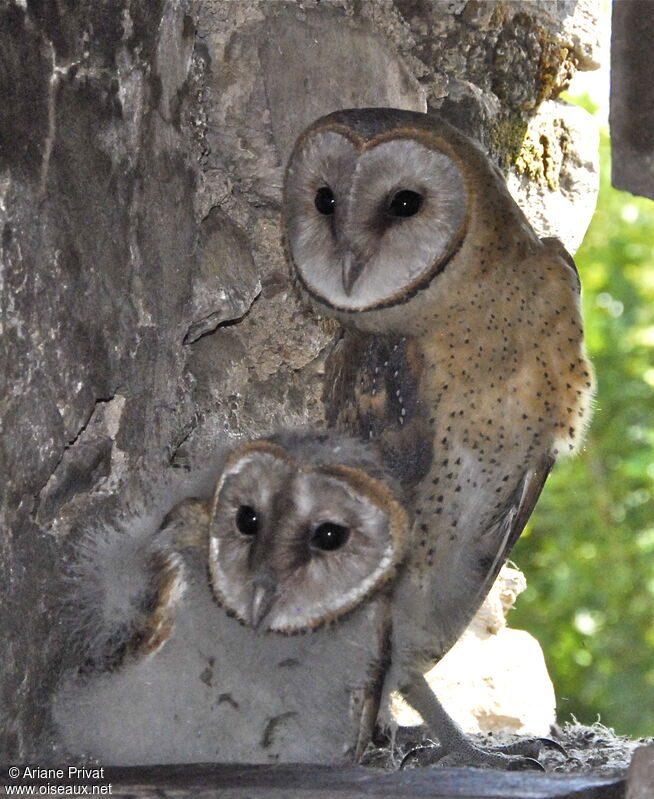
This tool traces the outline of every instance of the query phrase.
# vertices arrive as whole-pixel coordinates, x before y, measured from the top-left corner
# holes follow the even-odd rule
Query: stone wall
[[[654,5],[648,0],[622,0],[614,3],[612,9],[611,82],[610,120],[612,148],[612,182],[616,188],[654,199],[654,84],[651,80],[651,50],[654,37]]]
[[[370,0],[143,0],[7,1],[0,10],[0,156],[2,423],[0,438],[0,572],[0,762],[41,757],[48,737],[48,700],[70,650],[59,630],[60,605],[73,545],[86,525],[146,501],[164,473],[185,467],[236,440],[284,426],[321,421],[321,362],[337,331],[309,314],[298,303],[288,282],[278,226],[283,163],[296,133],[314,117],[343,106],[385,105],[438,110],[481,140],[509,176],[511,187],[540,232],[560,234],[574,250],[594,205],[593,130],[583,115],[555,99],[576,69],[593,69],[597,60],[596,0]]]

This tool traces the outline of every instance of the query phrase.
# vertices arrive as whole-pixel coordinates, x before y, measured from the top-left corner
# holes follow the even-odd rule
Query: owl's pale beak
[[[361,260],[357,259],[353,253],[349,250],[344,253],[342,263],[342,280],[345,293],[350,296],[355,283],[362,273],[364,264]]]
[[[275,597],[276,589],[276,584],[270,577],[266,576],[265,577],[255,578],[251,602],[249,610],[249,624],[256,630],[269,612],[272,606]]]

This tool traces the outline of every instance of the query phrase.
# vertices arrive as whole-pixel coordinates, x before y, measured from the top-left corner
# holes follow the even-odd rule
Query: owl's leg
[[[359,763],[364,752],[372,738],[375,724],[379,707],[378,697],[370,696],[365,696],[360,700],[362,705],[357,737],[354,752],[354,762]]]
[[[449,715],[436,696],[423,676],[416,674],[409,685],[401,690],[403,696],[421,715],[431,731],[438,738],[439,746],[433,749],[427,748],[421,754],[420,761],[424,766],[433,761],[443,766],[459,766],[488,767],[508,770],[527,769],[544,770],[537,758],[544,745],[553,745],[565,754],[564,749],[554,742],[547,739],[529,738],[506,747],[484,749],[473,744],[459,726]],[[429,752],[433,752],[433,756],[429,756]]]

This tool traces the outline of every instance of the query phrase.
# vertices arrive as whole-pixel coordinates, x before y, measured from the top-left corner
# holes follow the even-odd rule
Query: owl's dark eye
[[[236,515],[236,525],[239,531],[245,535],[251,536],[256,535],[259,529],[259,517],[255,509],[247,505],[243,505],[238,508]]]
[[[350,531],[348,527],[332,522],[324,522],[317,526],[311,539],[311,544],[316,548],[325,551],[332,551],[341,548],[347,541],[350,535]]]
[[[411,190],[403,189],[396,192],[391,199],[388,208],[389,215],[396,217],[403,218],[410,217],[418,213],[423,203],[423,197],[418,193]]]
[[[335,208],[335,198],[331,189],[327,186],[322,186],[317,190],[314,201],[316,209],[323,215],[333,215]]]

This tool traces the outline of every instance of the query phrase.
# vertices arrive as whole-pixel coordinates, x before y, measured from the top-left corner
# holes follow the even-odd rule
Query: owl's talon
[[[552,739],[544,737],[534,737],[521,740],[509,745],[494,747],[492,751],[499,753],[510,755],[521,755],[532,759],[537,758],[543,748],[552,749],[567,757],[568,753],[562,745]]]
[[[416,764],[421,766],[428,765],[433,765],[446,754],[439,745],[422,745],[413,748],[406,753],[400,763],[398,770],[404,770],[411,759],[415,757]],[[426,754],[426,758],[421,756]]]
[[[463,766],[511,770],[532,769],[545,770],[537,758],[544,747],[552,748],[566,755],[562,746],[552,739],[531,737],[520,739],[511,744],[485,747],[474,744],[447,712],[423,676],[413,674],[411,681],[400,691],[405,700],[421,714],[429,729],[439,741],[439,745],[433,749],[427,746],[418,747],[407,754],[403,761],[403,765],[408,758],[417,754],[421,765],[428,765],[437,762],[439,766]]]
[[[536,759],[528,757],[518,757],[510,760],[509,764],[507,766],[507,770],[511,771],[532,770],[545,771],[545,767]]]
[[[550,738],[544,737],[540,737],[535,740],[540,742],[545,748],[552,749],[563,755],[567,758],[569,756],[567,751],[561,744],[554,740]]]
[[[505,751],[513,747],[500,747],[487,750],[476,746],[468,746],[460,750],[446,751],[439,745],[430,746],[424,745],[413,748],[405,754],[398,769],[402,770],[407,767],[411,759],[415,758],[415,766],[426,767],[468,767],[501,769],[509,771],[532,770],[546,771],[544,767],[536,758],[524,755],[517,752],[512,753]]]
[[[405,768],[413,761],[415,766],[463,766],[500,768],[512,771],[521,770],[546,770],[537,758],[543,748],[552,749],[567,757],[567,752],[559,743],[549,738],[534,737],[517,741],[511,744],[489,748],[473,746],[447,752],[441,745],[423,745],[412,748],[404,756],[399,767],[400,771]]]

